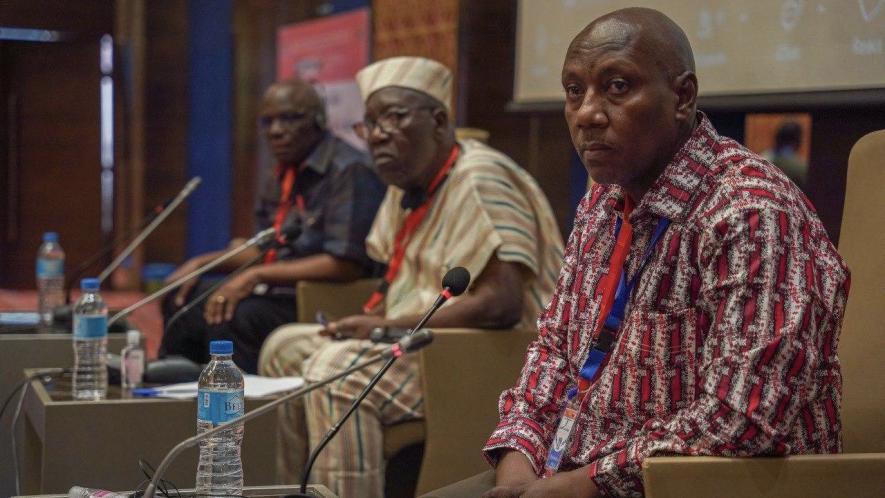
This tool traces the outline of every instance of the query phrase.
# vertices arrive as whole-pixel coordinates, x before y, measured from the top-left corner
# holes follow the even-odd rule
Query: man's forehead
[[[306,107],[311,105],[314,99],[312,93],[309,88],[291,84],[277,84],[270,87],[265,95],[265,104],[283,105],[302,106]]]
[[[638,35],[637,27],[617,19],[606,19],[594,23],[581,32],[571,43],[568,51],[570,55],[576,52],[622,50],[631,45]]]

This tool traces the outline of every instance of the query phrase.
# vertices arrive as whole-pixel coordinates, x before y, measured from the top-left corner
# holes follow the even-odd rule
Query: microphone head
[[[202,181],[201,177],[197,176],[188,181],[181,193],[187,196],[191,193],[200,185]]]
[[[469,271],[462,267],[456,267],[449,270],[445,275],[442,281],[442,288],[448,288],[451,295],[456,296],[461,295],[468,287],[471,279]]]

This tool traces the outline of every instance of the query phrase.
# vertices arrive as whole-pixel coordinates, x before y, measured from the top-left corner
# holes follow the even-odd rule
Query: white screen
[[[688,36],[694,52],[701,95],[707,96],[846,89],[884,88],[885,82],[885,0],[657,0],[625,2],[621,0],[519,0],[515,93],[514,100],[520,103],[559,101],[563,99],[561,84],[561,68],[568,44],[579,31],[598,16],[628,5],[645,6],[660,10],[681,26]]]

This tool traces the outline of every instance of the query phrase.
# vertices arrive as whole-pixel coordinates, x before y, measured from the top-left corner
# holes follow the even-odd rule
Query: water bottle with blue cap
[[[221,424],[243,416],[244,412],[244,379],[242,373],[232,360],[233,345],[231,341],[210,341],[210,362],[200,375],[198,389],[197,423],[198,433],[204,432]],[[241,424],[200,442],[200,452],[195,490],[198,496],[241,496],[243,485],[241,450],[244,428]]]

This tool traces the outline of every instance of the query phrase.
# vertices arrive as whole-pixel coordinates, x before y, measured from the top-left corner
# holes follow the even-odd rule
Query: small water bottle
[[[64,267],[65,255],[58,241],[58,234],[54,232],[45,232],[43,236],[43,242],[37,251],[36,266],[36,275],[38,295],[38,309],[41,330],[48,330],[53,322],[53,309],[64,304]]]
[[[198,388],[197,425],[198,433],[202,433],[223,423],[244,416],[244,377],[232,360],[233,345],[231,341],[210,341],[211,361],[200,375]],[[200,442],[200,451],[195,490],[197,495],[212,496],[242,496],[243,478],[241,456],[241,447],[244,430],[243,425],[238,425]]]
[[[72,394],[75,399],[98,400],[106,397],[108,380],[107,375],[107,307],[99,293],[99,281],[95,278],[84,278],[81,282],[82,295],[75,304],[73,311],[73,338],[75,359]]]
[[[129,390],[140,387],[143,379],[144,367],[145,353],[140,344],[141,335],[139,331],[135,330],[128,330],[126,336],[127,345],[121,352],[121,387],[125,390]]]

